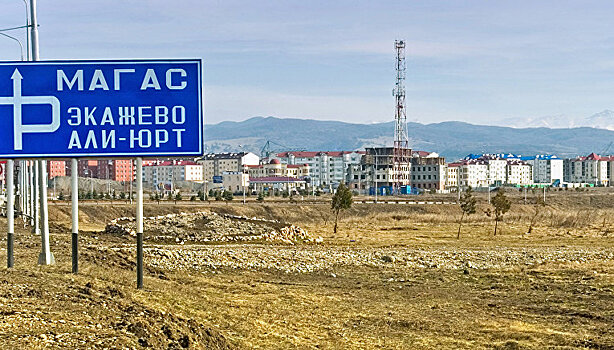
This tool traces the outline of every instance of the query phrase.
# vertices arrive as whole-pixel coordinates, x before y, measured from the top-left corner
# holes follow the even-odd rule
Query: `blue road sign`
[[[223,177],[221,176],[213,176],[213,183],[223,183]]]
[[[41,158],[168,156],[203,155],[204,145],[201,82],[202,76],[200,59],[183,60],[54,61],[20,62],[0,62],[0,158]]]

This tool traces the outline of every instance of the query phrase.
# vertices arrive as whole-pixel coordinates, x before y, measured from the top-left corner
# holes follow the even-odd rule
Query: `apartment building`
[[[551,184],[564,181],[563,159],[559,158],[554,155],[535,155],[537,156],[525,157],[520,157],[520,159],[524,161],[532,167],[532,179],[534,183]]]
[[[487,173],[487,179],[489,184],[496,186],[500,186],[507,183],[507,179],[508,159],[493,158],[487,158],[486,163],[488,168]]]
[[[54,160],[51,160],[47,161],[47,169],[48,179],[52,179],[58,176],[66,176],[66,162],[64,161]]]
[[[436,153],[432,153],[421,151],[415,151],[412,153],[411,166],[411,186],[421,189],[441,191],[446,189],[447,164],[445,162],[445,158],[440,156]]]
[[[459,172],[460,186],[484,187],[489,186],[514,185],[528,185],[533,183],[533,179],[532,166],[521,159],[521,156],[513,154],[484,154],[480,155],[470,154],[461,161]]]
[[[235,193],[244,192],[242,191],[248,192],[250,184],[249,177],[248,173],[238,172],[229,172],[222,174],[222,187],[226,190]]]
[[[462,164],[463,163],[456,162],[455,163],[451,163],[447,165],[446,169],[446,173],[445,188],[450,191],[451,190],[455,191],[458,189],[459,183],[459,168]]]
[[[98,167],[98,161],[96,160],[79,159],[77,162],[78,177],[87,177],[98,178],[98,173],[97,175]],[[66,171],[66,176],[71,176],[72,172],[72,167],[68,165],[65,167]]]
[[[368,187],[370,193],[375,193],[376,190],[381,193],[383,187],[386,191],[390,192],[397,181],[404,187],[409,187],[411,184],[411,159],[405,164],[398,164],[398,169],[400,173],[395,179],[394,151],[394,147],[373,147],[367,148],[365,153],[362,157],[360,166],[358,170],[365,175],[363,179],[359,176],[360,182],[364,179],[364,184]],[[411,157],[411,149],[406,149],[405,152]],[[356,184],[355,179],[352,179],[351,188]],[[354,177],[356,174],[352,174]]]
[[[521,160],[513,159],[507,160],[506,169],[506,175],[505,184],[525,186],[528,185],[533,184],[532,167],[528,164]]]
[[[135,170],[133,166],[133,161],[130,159],[119,159],[115,160],[98,160],[96,167],[96,177],[103,179],[107,179],[115,181],[124,182],[131,182],[134,178]]]
[[[612,172],[611,157],[603,157],[593,153],[592,153],[585,157],[579,157],[572,159],[566,159],[563,163],[564,181],[574,183],[587,183],[602,186],[608,186],[612,177]]]
[[[256,192],[273,190],[288,191],[294,191],[300,188],[306,188],[310,172],[310,166],[307,164],[291,164],[283,163],[278,159],[274,158],[265,164],[247,166],[247,171],[249,175],[249,183]]]
[[[360,164],[362,156],[366,153],[363,151],[345,151],[323,152],[309,152],[301,151],[299,152],[284,152],[276,154],[272,159],[277,159],[284,163],[292,165],[301,164],[305,164],[309,165],[310,172],[309,177],[313,186],[326,186],[339,183],[345,181],[348,171],[351,166]]]
[[[156,186],[161,184],[173,186],[176,181],[188,181],[203,182],[203,169],[202,165],[191,161],[151,161],[143,165],[143,182]]]
[[[487,187],[489,184],[488,165],[485,160],[474,159],[472,160],[466,160],[462,161],[458,168],[458,181],[460,186],[464,188],[469,186],[473,188],[482,187]]]
[[[258,165],[260,161],[260,157],[253,153],[249,152],[240,152],[236,153],[217,153],[207,154],[197,160],[197,163],[202,165],[203,171],[203,180],[210,182],[213,180],[213,176],[220,176],[225,173],[234,172],[242,172],[246,166],[251,166]]]
[[[283,163],[278,159],[271,159],[267,164],[253,165],[248,165],[246,168],[250,178],[273,177],[287,177],[303,179],[309,177],[310,171],[310,166],[307,164],[291,164]]]

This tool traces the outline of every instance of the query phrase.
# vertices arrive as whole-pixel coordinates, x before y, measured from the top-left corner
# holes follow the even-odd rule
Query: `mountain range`
[[[424,124],[412,122],[407,123],[411,149],[437,152],[450,160],[459,159],[470,153],[513,153],[525,155],[544,154],[554,154],[560,157],[572,157],[593,152],[599,153],[614,152],[614,148],[609,148],[614,140],[614,131],[589,127],[558,128],[538,127],[521,128],[479,125],[462,122],[453,121],[440,123]],[[240,122],[224,122],[205,126],[206,152],[225,152],[250,151],[258,154],[267,141],[272,141],[271,149],[275,151],[291,150],[331,151],[336,150],[360,150],[370,146],[392,146],[394,123],[359,124],[334,121],[323,121],[307,119],[295,119],[271,117],[254,117]]]
[[[575,117],[564,115],[558,115],[533,118],[509,118],[501,120],[498,125],[520,128],[535,127],[560,128],[589,127],[614,130],[614,111],[610,110],[605,110],[587,117]]]

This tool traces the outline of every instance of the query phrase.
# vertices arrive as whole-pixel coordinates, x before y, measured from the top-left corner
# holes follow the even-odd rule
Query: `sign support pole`
[[[33,233],[36,235],[41,235],[40,228],[40,223],[39,218],[40,214],[39,207],[39,202],[38,198],[39,194],[38,180],[39,176],[38,167],[37,165],[38,161],[32,161],[33,179],[33,184],[32,188],[33,192],[33,211],[34,229]]]
[[[40,265],[49,265],[55,263],[54,257],[50,250],[48,215],[47,196],[47,188],[46,161],[43,160],[38,161],[39,183],[40,215],[41,228],[42,250],[39,256],[38,263]]]
[[[137,289],[143,289],[143,199],[142,168],[142,158],[138,157],[136,160],[136,175],[137,197],[137,208],[136,212],[137,236]]]
[[[23,160],[19,161],[17,161],[17,192],[18,196],[17,199],[16,208],[18,213],[25,213],[23,202],[23,191],[24,187],[23,178]]]
[[[13,253],[14,239],[14,173],[14,162],[12,159],[8,159],[6,165],[6,173],[7,195],[7,212],[6,210],[7,218],[8,229],[7,236],[7,268],[12,268],[14,265],[14,257]]]
[[[40,209],[40,219],[42,230],[41,234],[42,242],[42,249],[38,263],[42,265],[54,264],[55,260],[52,253],[50,252],[49,235],[48,213],[47,200],[47,191],[46,160],[37,160],[38,174],[38,178]],[[37,9],[36,0],[30,0],[30,8],[31,26],[30,30],[31,38],[32,61],[39,61],[38,25],[36,11]]]
[[[72,215],[72,273],[77,274],[78,272],[78,234],[79,230],[78,217],[78,168],[77,159],[74,157],[71,161],[71,193]]]
[[[34,231],[35,220],[36,222],[35,213],[35,197],[34,192],[35,194],[35,188],[33,180],[34,176],[33,167],[33,162],[28,160],[28,189],[29,205],[30,225]]]
[[[27,216],[29,215],[28,210],[29,212],[28,203],[29,205],[28,197],[27,188],[28,190],[27,181],[27,161],[21,159],[19,167],[20,169],[20,174],[19,176],[21,184],[19,192],[22,198],[21,197],[22,208],[21,213],[24,223],[28,221]]]

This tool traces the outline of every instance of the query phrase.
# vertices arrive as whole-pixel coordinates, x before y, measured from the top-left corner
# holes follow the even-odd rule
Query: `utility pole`
[[[47,174],[46,168],[47,164],[46,160],[42,159],[37,161],[39,194],[41,231],[42,245],[42,250],[39,256],[38,264],[45,265],[53,264],[55,261],[54,257],[50,250],[49,235],[48,210],[47,193]],[[38,24],[36,10],[36,0],[30,0],[30,20],[31,26],[30,31],[31,39],[32,61],[39,61]]]

